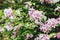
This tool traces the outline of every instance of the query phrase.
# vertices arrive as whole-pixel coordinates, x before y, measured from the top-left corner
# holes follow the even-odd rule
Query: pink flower
[[[10,31],[14,28],[12,26],[7,23],[6,23],[4,27],[9,31]]]
[[[49,36],[46,34],[40,34],[39,36],[39,40],[50,40]]]
[[[52,18],[50,19],[49,19],[46,21],[47,23],[50,27],[54,27],[54,29],[56,25],[57,27],[58,21],[56,19]]]
[[[57,24],[59,23],[58,20],[57,20],[53,18],[50,18],[52,19],[48,19],[44,24],[43,22],[40,26],[40,31],[44,32],[45,33],[49,33],[49,31],[51,31],[52,26],[54,28],[59,25]]]
[[[43,11],[39,11],[32,8],[31,8],[28,14],[29,14],[30,18],[30,20],[33,20],[31,21],[35,20],[36,24],[37,23],[43,19],[44,17],[43,13],[42,15]]]
[[[44,12],[40,11],[39,11],[32,8],[31,10],[30,8],[29,14],[30,18],[35,20],[36,19],[41,19],[45,16],[42,14]]]
[[[7,9],[5,9],[4,12],[5,17],[10,17],[8,18],[13,19],[13,12],[11,8]]]
[[[4,11],[4,15],[7,16],[11,16],[12,14],[12,9],[10,7],[9,9],[5,9]]]
[[[27,34],[26,37],[26,39],[32,38],[34,36],[31,34]]]
[[[40,31],[44,32],[45,33],[49,33],[51,31],[51,27],[47,24],[42,24],[40,27]]]

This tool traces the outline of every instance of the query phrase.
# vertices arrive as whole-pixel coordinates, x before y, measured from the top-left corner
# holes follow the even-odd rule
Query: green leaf
[[[1,9],[0,12],[0,17],[3,15],[3,11]]]
[[[51,38],[56,35],[56,33],[52,33],[48,36]]]

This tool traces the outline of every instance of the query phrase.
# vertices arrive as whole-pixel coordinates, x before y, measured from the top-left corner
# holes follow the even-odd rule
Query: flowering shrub
[[[1,3],[0,8],[1,8],[0,11],[0,40],[58,40],[59,39],[60,40],[60,0],[29,0],[31,1],[23,0],[3,0],[5,1],[0,1],[0,5]]]

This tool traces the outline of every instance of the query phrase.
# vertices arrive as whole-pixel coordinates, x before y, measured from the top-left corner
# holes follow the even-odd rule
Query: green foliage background
[[[7,37],[5,36],[9,36],[9,40],[25,40],[25,37],[27,33],[30,33],[34,35],[35,36],[31,39],[29,40],[34,40],[34,38],[38,36],[39,33],[40,35],[39,25],[37,25],[33,22],[35,21],[31,22],[29,17],[28,14],[28,10],[29,12],[28,8],[26,8],[24,3],[28,1],[31,1],[31,5],[32,3],[31,8],[33,5],[34,9],[38,10],[42,10],[48,18],[58,18],[60,16],[60,12],[55,12],[54,9],[58,6],[60,6],[60,2],[59,2],[55,4],[42,4],[38,1],[40,0],[21,0],[23,1],[19,0],[12,0],[16,3],[12,3],[6,0],[0,0],[0,26],[4,26],[4,24],[7,20],[7,22],[11,22],[13,25],[14,26],[21,24],[23,25],[21,29],[19,30],[17,38],[14,39],[14,38],[10,36],[13,35],[11,30],[9,33],[8,31],[5,31],[5,32],[1,34],[0,32],[0,40],[3,40],[4,36]],[[21,14],[19,16],[18,12],[15,13],[16,16],[17,14],[17,18],[13,21],[12,22],[8,19],[2,19],[1,16],[3,15],[3,11],[6,7],[7,8],[10,7],[13,9],[14,13],[15,11],[19,11]],[[54,29],[51,33],[55,32],[55,31]],[[14,21],[15,24],[13,24]]]

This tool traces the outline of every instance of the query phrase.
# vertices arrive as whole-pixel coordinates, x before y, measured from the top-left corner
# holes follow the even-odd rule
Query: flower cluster
[[[59,22],[58,19],[50,18],[52,19],[49,19],[44,23],[41,24],[40,29],[42,32],[50,33],[48,32],[51,31],[52,26],[54,29],[57,25],[58,27]]]
[[[36,24],[39,24],[39,20],[40,21],[44,18],[43,11],[39,11],[32,8],[30,8],[30,10],[28,14],[29,14],[30,18],[30,20],[34,21],[32,20],[34,20]]]
[[[45,34],[40,34],[39,37],[35,38],[35,40],[50,40],[49,35]]]
[[[4,11],[4,15],[5,17],[9,17],[9,19],[13,19],[14,17],[13,16],[13,12],[11,8],[6,9]]]

